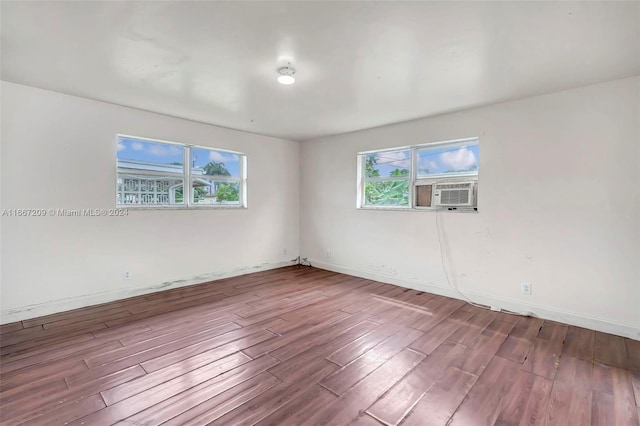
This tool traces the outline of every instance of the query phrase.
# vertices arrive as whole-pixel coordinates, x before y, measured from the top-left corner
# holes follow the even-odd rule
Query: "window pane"
[[[408,176],[410,173],[411,162],[410,161],[410,150],[400,150],[396,151],[389,151],[367,154],[364,155],[365,176],[370,177],[400,176]]]
[[[202,148],[191,148],[191,157],[192,175],[223,176],[227,176],[240,178],[240,155],[226,152]]]
[[[430,177],[436,175],[459,174],[463,173],[470,174],[477,174],[479,158],[479,146],[476,144],[465,146],[454,146],[422,149],[417,151],[417,178]]]
[[[119,173],[117,181],[117,204],[136,205],[180,205],[184,204],[183,189],[183,179],[178,177],[170,176],[147,176],[131,174],[125,174]]]
[[[376,206],[409,206],[409,180],[382,180],[384,181],[365,182],[365,205]]]
[[[219,205],[240,205],[240,182],[235,182],[223,181],[207,178],[192,178],[193,196],[193,205],[210,205],[214,204]]]
[[[117,145],[117,166],[121,169],[146,170],[163,172],[168,173],[183,173],[183,158],[184,147],[177,145],[159,142],[155,142],[124,137],[119,137]]]

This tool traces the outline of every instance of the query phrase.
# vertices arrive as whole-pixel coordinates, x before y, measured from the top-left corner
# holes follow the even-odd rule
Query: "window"
[[[190,151],[191,165],[191,184],[193,191],[193,205],[240,205],[241,191],[242,184],[241,173],[242,155],[235,153],[224,152],[205,148],[198,148],[192,147]]]
[[[428,178],[452,176],[477,176],[478,171],[479,146],[477,141],[473,144],[463,142],[443,145],[416,147],[417,179]]]
[[[395,150],[393,151],[381,151],[374,153],[364,154],[363,162],[364,170],[364,191],[363,206],[409,206],[409,194],[411,165],[410,150]]]
[[[117,204],[126,206],[181,207],[208,207],[227,206],[246,207],[246,156],[240,153],[154,140],[118,135],[117,140]]]
[[[381,208],[434,210],[436,208],[446,208],[451,210],[472,211],[477,210],[478,167],[479,161],[479,142],[477,138],[467,139],[358,153],[358,208]]]

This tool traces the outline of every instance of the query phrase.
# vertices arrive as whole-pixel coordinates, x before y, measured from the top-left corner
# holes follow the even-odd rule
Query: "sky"
[[[471,146],[464,146],[433,148],[429,148],[417,151],[418,159],[418,176],[425,176],[454,171],[459,172],[473,170],[477,170],[479,155],[479,145],[473,145]],[[396,169],[403,169],[410,170],[410,150],[401,150],[376,153],[377,165],[375,168],[380,172],[380,176],[388,176]]]
[[[183,163],[183,146],[177,145],[122,137],[118,139],[117,148],[117,156],[118,160],[136,160],[161,165],[167,165],[173,163]],[[223,162],[225,166],[232,176],[239,177],[240,159],[239,155],[195,147],[191,149],[192,162],[192,166],[198,167],[202,167],[211,161]]]

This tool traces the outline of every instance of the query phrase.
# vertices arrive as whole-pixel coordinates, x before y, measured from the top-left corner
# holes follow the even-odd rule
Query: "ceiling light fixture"
[[[295,77],[294,79],[293,74],[295,74],[295,70],[291,67],[290,63],[285,67],[283,67],[278,70],[279,74],[278,79],[277,77],[278,82],[284,85],[290,85],[294,83],[295,81]]]

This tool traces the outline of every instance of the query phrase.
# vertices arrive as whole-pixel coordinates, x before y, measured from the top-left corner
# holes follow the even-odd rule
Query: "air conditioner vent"
[[[458,206],[474,206],[474,182],[447,182],[436,184],[434,192],[434,205],[439,206],[449,206],[453,207]]]
[[[441,184],[437,184],[436,189],[453,189],[470,188],[471,184],[472,183],[443,183]]]
[[[452,189],[448,190],[441,191],[441,204],[453,205],[468,204],[470,197],[470,193],[469,189],[457,190]]]

